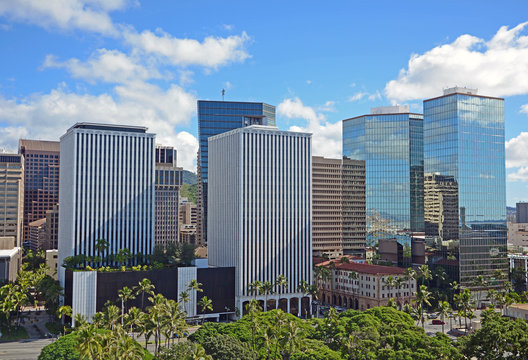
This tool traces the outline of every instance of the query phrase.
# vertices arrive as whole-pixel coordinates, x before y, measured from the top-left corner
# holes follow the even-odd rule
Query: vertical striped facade
[[[133,254],[151,254],[154,242],[154,161],[155,135],[146,133],[146,128],[123,126],[79,123],[72,127],[61,138],[61,156],[60,177],[62,181],[60,190],[59,239],[59,265],[65,257],[83,254],[87,256],[99,256],[95,244],[97,239],[106,239],[109,243],[109,248],[103,256],[116,253],[121,249],[127,248]]]
[[[312,180],[311,134],[281,131],[274,127],[256,125],[234,130],[209,138],[208,239],[209,264],[216,267],[235,266],[235,290],[237,305],[242,310],[242,303],[252,298],[247,286],[255,280],[274,282],[280,274],[286,276],[288,283],[287,289],[275,288],[276,295],[269,295],[267,299],[302,297],[297,288],[302,279],[311,284],[312,272]]]

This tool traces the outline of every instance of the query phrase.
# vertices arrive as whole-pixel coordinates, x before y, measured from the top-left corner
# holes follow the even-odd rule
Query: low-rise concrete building
[[[505,308],[504,315],[517,319],[522,319],[528,321],[528,304],[514,304]]]
[[[51,250],[47,250],[46,253],[46,265],[47,265],[49,269],[48,268],[47,274],[56,280],[58,279],[57,270],[58,272],[58,251],[57,249],[53,249]]]
[[[15,247],[16,238],[13,236],[0,236],[0,281],[15,281],[22,261],[22,251],[21,247]]]
[[[397,267],[366,264],[356,263],[357,262],[344,263],[337,261],[326,261],[316,266],[323,266],[330,270],[331,274],[330,279],[316,279],[320,294],[319,299],[324,304],[359,310],[364,310],[378,306],[386,306],[391,298],[395,301],[398,307],[402,308],[404,304],[411,304],[415,298],[417,285],[416,280],[410,279],[405,276],[405,269]],[[392,285],[386,283],[390,276],[396,283]]]

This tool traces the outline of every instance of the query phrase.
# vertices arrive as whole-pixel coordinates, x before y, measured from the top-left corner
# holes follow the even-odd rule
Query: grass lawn
[[[12,327],[10,333],[8,332],[8,328],[4,326],[3,325],[0,329],[2,336],[0,337],[0,341],[14,341],[23,339],[27,339],[29,337],[27,333],[27,332],[23,326],[20,326],[17,330],[16,327]]]

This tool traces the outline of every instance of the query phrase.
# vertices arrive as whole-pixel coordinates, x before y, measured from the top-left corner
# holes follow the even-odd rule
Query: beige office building
[[[363,254],[365,249],[365,229],[366,225],[365,208],[365,166],[363,161],[344,159],[332,159],[316,156],[312,158],[312,216],[313,256],[321,256],[323,253],[334,259],[345,254]]]
[[[0,237],[12,237],[15,239],[14,244],[15,247],[21,247],[22,242],[23,230],[24,196],[24,160],[22,155],[16,154],[8,154],[0,153]]]
[[[58,249],[58,245],[59,211],[59,205],[57,204],[50,210],[46,211],[46,233],[47,239],[46,250]]]

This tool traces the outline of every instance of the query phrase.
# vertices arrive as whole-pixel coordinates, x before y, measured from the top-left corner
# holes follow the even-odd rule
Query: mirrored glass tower
[[[506,216],[505,183],[504,103],[503,99],[477,95],[477,90],[462,88],[445,89],[443,96],[424,101],[424,149],[426,236],[427,243],[434,251],[429,258],[430,265],[436,267],[441,266],[451,277],[465,287],[472,287],[475,278],[482,274],[489,282],[491,286],[498,285],[500,281],[497,270],[507,274]]]
[[[348,119],[343,121],[343,155],[351,159],[365,160],[366,185],[367,246],[376,246],[380,240],[397,241],[399,250],[398,263],[411,263],[411,237],[418,232],[423,236],[424,227],[423,208],[423,115],[410,113],[407,106],[392,106],[372,109],[370,114]]]

